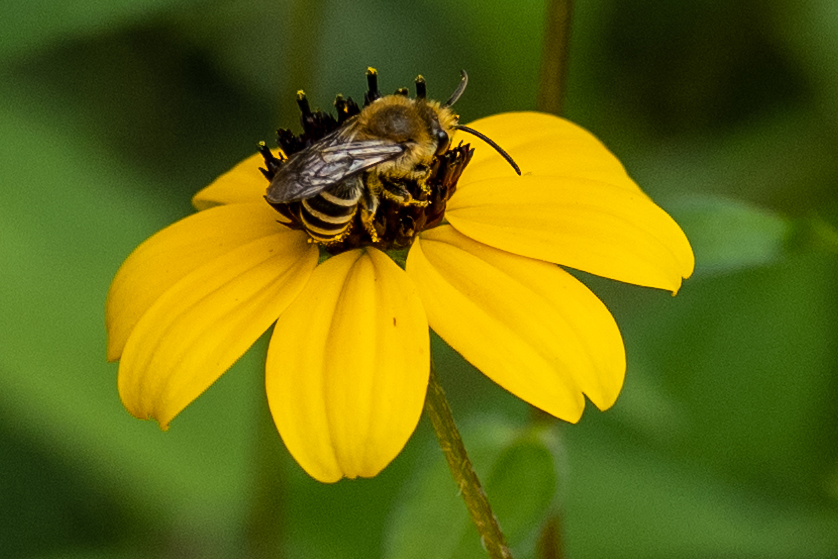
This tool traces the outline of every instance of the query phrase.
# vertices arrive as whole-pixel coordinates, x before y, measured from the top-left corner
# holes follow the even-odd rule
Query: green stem
[[[572,5],[572,0],[550,0],[547,4],[543,47],[540,74],[540,83],[537,106],[539,110],[558,115],[563,113],[568,70],[570,28]]]
[[[425,404],[425,411],[430,419],[442,450],[471,517],[480,534],[483,545],[491,559],[512,559],[511,553],[484,491],[469,459],[443,390],[438,380],[434,366],[432,361],[428,391]]]

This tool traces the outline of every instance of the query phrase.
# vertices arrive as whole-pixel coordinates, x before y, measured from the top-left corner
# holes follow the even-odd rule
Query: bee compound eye
[[[437,156],[441,155],[447,151],[449,143],[449,136],[444,130],[440,130],[436,132],[437,143],[438,141],[436,153]]]

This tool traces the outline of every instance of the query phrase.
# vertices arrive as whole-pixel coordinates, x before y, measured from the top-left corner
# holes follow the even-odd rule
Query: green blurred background
[[[248,154],[278,126],[298,128],[293,92],[305,88],[313,104],[328,108],[336,92],[362,98],[366,66],[378,68],[383,91],[406,85],[421,71],[434,98],[447,98],[465,67],[472,82],[457,108],[464,122],[497,112],[535,108],[545,22],[544,0],[510,2],[419,0],[408,7],[377,0],[348,3],[251,0],[4,0],[0,16],[0,557],[290,557],[480,557],[480,552],[425,419],[405,450],[378,478],[322,485],[308,478],[290,458],[271,424],[262,387],[265,338],[163,434],[154,423],[137,421],[122,409],[116,390],[116,365],[105,363],[103,303],[111,278],[130,251],[153,232],[191,212],[190,196]],[[593,131],[617,154],[644,189],[682,224],[696,249],[697,271],[677,296],[580,275],[612,308],[626,340],[629,366],[624,393],[607,414],[590,407],[579,425],[544,424],[522,403],[495,386],[436,341],[440,375],[517,557],[530,557],[558,518],[565,557],[838,558],[838,300],[838,195],[838,4],[833,0],[590,0],[574,6],[566,116]],[[436,521],[447,537],[427,538]]]

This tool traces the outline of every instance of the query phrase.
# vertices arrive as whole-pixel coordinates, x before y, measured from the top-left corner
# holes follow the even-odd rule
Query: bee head
[[[421,113],[429,136],[429,141],[433,146],[433,156],[437,158],[449,150],[451,138],[456,128],[458,118],[449,108],[434,101],[426,102],[423,100],[417,100],[417,103],[422,105]]]

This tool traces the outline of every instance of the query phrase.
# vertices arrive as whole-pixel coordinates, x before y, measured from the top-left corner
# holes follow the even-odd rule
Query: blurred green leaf
[[[790,220],[778,214],[745,202],[712,195],[679,197],[666,204],[668,210],[687,234],[696,256],[696,277],[725,273],[756,266],[761,266],[772,263],[787,253],[789,237],[792,231],[792,224]]]
[[[142,240],[170,222],[179,211],[146,192],[124,188],[145,179],[114,163],[97,142],[53,127],[48,115],[21,109],[24,101],[0,105],[0,137],[15,139],[5,144],[0,163],[5,192],[0,210],[0,304],[7,319],[0,322],[0,409],[19,435],[70,471],[81,471],[105,493],[140,517],[166,526],[169,533],[177,533],[186,547],[198,550],[229,545],[247,506],[249,464],[255,435],[253,422],[266,419],[255,414],[252,399],[263,397],[260,353],[252,352],[175,421],[168,433],[161,432],[155,423],[135,420],[122,407],[116,389],[116,365],[105,363],[104,301],[108,286],[121,261]]]
[[[832,254],[838,254],[838,227],[825,219],[821,215],[815,214],[806,224],[806,229],[801,236],[804,242],[810,243],[812,248],[824,250]]]
[[[627,386],[641,376],[641,386],[655,384],[654,399],[665,401],[658,418],[671,418],[663,438],[644,430],[643,423],[632,423],[632,429],[640,429],[646,441],[667,441],[667,452],[686,461],[703,464],[733,479],[764,488],[769,493],[803,500],[824,498],[825,479],[838,457],[832,437],[838,423],[834,405],[836,350],[834,333],[838,328],[838,300],[836,296],[836,258],[816,251],[797,251],[773,264],[692,283],[689,279],[674,299],[656,297],[619,320],[626,339],[629,362]],[[635,397],[626,402],[634,406],[643,401]]]
[[[198,45],[240,90],[269,101],[262,108],[268,107],[271,111],[269,115],[262,114],[270,127],[296,125],[298,111],[295,92],[310,85],[296,82],[300,75],[288,76],[294,65],[304,68],[304,73],[310,75],[318,70],[307,56],[288,56],[288,45],[304,45],[313,52],[317,50],[320,35],[306,31],[315,25],[322,34],[324,21],[316,15],[322,2],[251,0],[215,0],[208,9],[198,10],[182,9],[172,14],[167,23],[169,28],[177,31],[176,35],[194,45]],[[283,107],[283,121],[273,122],[278,107]]]
[[[838,547],[838,518],[833,507],[785,499],[754,488],[726,480],[714,470],[695,463],[670,459],[643,447],[629,437],[612,435],[583,424],[566,429],[569,468],[567,497],[564,503],[567,550],[567,557],[607,557],[612,559],[717,557],[783,559],[804,557],[810,559],[833,558]]]
[[[103,0],[64,0],[57,2],[46,0],[4,0],[0,12],[0,63],[23,56],[28,53],[84,35],[105,31],[113,31],[116,27],[139,21],[147,20],[162,12],[176,8],[194,8],[201,4],[212,4],[204,0]]]
[[[638,557],[833,557],[838,541],[838,522],[833,479],[838,452],[833,439],[838,425],[834,402],[838,307],[835,256],[794,242],[794,250],[781,250],[782,257],[764,265],[684,283],[677,297],[603,281],[590,282],[615,314],[625,338],[628,361],[626,385],[613,410],[600,414],[587,412],[579,425],[565,429],[570,465],[566,522],[569,556]]]
[[[521,558],[533,557],[537,540],[543,526],[555,511],[553,507],[560,476],[559,472],[563,458],[555,429],[547,425],[517,427],[498,417],[473,418],[462,430],[467,449],[514,555]],[[480,544],[480,537],[470,519],[443,457],[437,451],[431,460],[419,466],[396,508],[388,531],[384,557],[388,559],[421,559],[485,558],[485,551]]]
[[[666,200],[677,195],[713,195],[746,201],[790,215],[798,215],[804,210],[818,209],[834,199],[833,192],[838,169],[838,160],[833,156],[835,140],[823,117],[808,107],[803,106],[770,114],[746,127],[731,128],[714,135],[699,136],[695,135],[644,143],[625,136],[601,136],[621,158],[632,176],[652,198]]]

